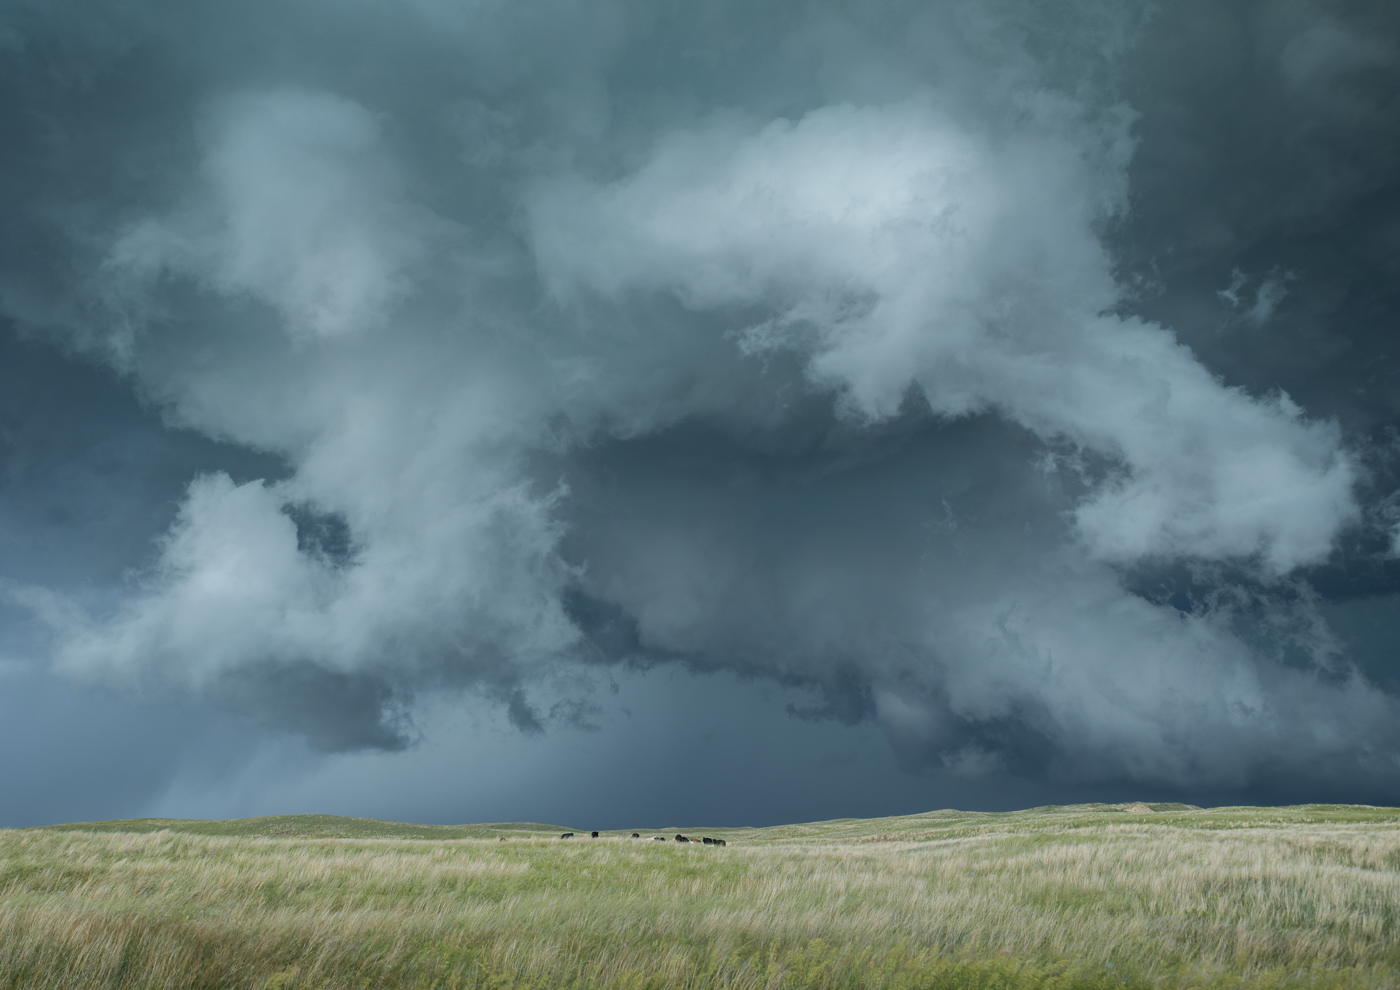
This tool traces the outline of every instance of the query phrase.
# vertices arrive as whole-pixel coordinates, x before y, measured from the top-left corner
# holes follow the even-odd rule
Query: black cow
[[[591,838],[595,839],[599,837],[599,832],[594,830],[591,834]]]
[[[715,839],[713,844],[719,846],[726,846],[726,841],[722,839]]]
[[[574,833],[570,832],[566,832],[561,835],[561,839],[570,839],[574,837]]]
[[[662,842],[666,841],[664,837],[660,836],[657,836],[653,837],[654,841],[660,841]]]
[[[702,837],[703,844],[709,845],[713,845],[715,841],[710,837]]]
[[[633,839],[641,838],[640,837],[639,833],[638,833],[633,832],[631,836],[632,840]]]
[[[687,843],[693,841],[682,834],[677,833],[675,837],[675,841],[679,843]]]

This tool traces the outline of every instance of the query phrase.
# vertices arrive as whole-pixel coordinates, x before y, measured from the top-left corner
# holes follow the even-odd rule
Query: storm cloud
[[[1396,379],[1389,352],[1400,303],[1400,17],[1388,5],[1267,0],[1237,5],[1068,2],[674,4],[585,2],[25,3],[0,4],[1,312],[21,389],[4,409],[7,470],[0,533],[20,533],[57,496],[83,521],[6,541],[7,650],[83,689],[233,712],[250,731],[295,734],[322,753],[422,747],[443,704],[487,705],[525,739],[608,728],[605,685],[666,669],[800,693],[785,718],[883,735],[903,772],[989,786],[1154,787],[1176,794],[1316,794],[1391,801],[1400,793],[1400,671],[1386,645],[1400,583]]]

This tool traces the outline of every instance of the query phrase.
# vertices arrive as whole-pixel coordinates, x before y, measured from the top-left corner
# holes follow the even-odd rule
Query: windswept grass
[[[463,826],[512,838],[290,837],[266,832],[425,829],[352,819],[266,819],[248,823],[124,823],[0,832],[0,987],[29,988],[726,987],[1054,988],[1400,986],[1400,813],[1385,808],[1201,809],[1162,805],[1143,815],[1093,805],[992,816],[945,813],[756,830],[705,830],[730,840],[726,848],[614,838],[560,842],[557,826]]]

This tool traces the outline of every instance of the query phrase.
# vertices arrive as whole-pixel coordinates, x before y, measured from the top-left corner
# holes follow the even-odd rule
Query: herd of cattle
[[[705,836],[700,839],[692,839],[678,832],[673,839],[678,843],[687,843],[698,842],[706,845],[723,846],[727,844],[724,839],[717,839]],[[571,839],[575,837],[575,833],[571,832],[562,833],[560,839]],[[653,836],[653,841],[664,842],[668,840],[662,836]],[[631,836],[632,840],[641,838],[639,833],[634,832]],[[599,831],[592,831],[591,838],[599,838]]]

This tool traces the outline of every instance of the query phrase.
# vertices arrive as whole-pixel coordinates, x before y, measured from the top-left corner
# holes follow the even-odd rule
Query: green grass
[[[867,819],[846,819],[760,828],[709,826],[666,826],[600,831],[600,837],[625,838],[638,831],[644,836],[684,834],[707,835],[737,842],[850,841],[873,840],[930,841],[999,832],[1009,834],[1021,831],[1047,835],[1046,829],[1098,828],[1112,821],[1146,823],[1156,827],[1181,827],[1198,830],[1332,824],[1400,825],[1400,809],[1350,805],[1307,805],[1275,808],[1227,807],[1204,809],[1177,803],[1149,803],[1134,806],[1099,804],[1042,807],[1012,812],[969,812],[942,810],[915,815]],[[505,823],[458,825],[418,825],[374,819],[319,815],[288,815],[229,820],[139,819],[77,823],[40,827],[47,831],[147,833],[158,831],[211,836],[277,836],[319,838],[480,839],[557,837],[568,830],[585,837],[592,831],[581,826],[534,823]],[[1128,807],[1147,808],[1150,812],[1130,811]]]
[[[92,823],[0,832],[0,988],[575,987],[891,988],[1400,987],[1400,810],[1344,806],[1197,809],[1182,805],[1120,806],[1090,805],[994,814],[953,812],[753,829],[679,827],[626,829],[590,841],[580,828],[528,823],[430,827],[332,816],[293,816],[224,822],[157,820]],[[651,842],[649,836],[677,832],[726,838],[726,848]]]
[[[384,838],[441,840],[556,837],[569,829],[538,823],[511,823],[445,826],[408,824],[375,819],[320,815],[285,815],[223,821],[215,820],[141,819],[79,823],[40,827],[46,831],[74,831],[104,833],[147,833],[161,831],[183,834],[236,837],[270,836],[304,838]]]

